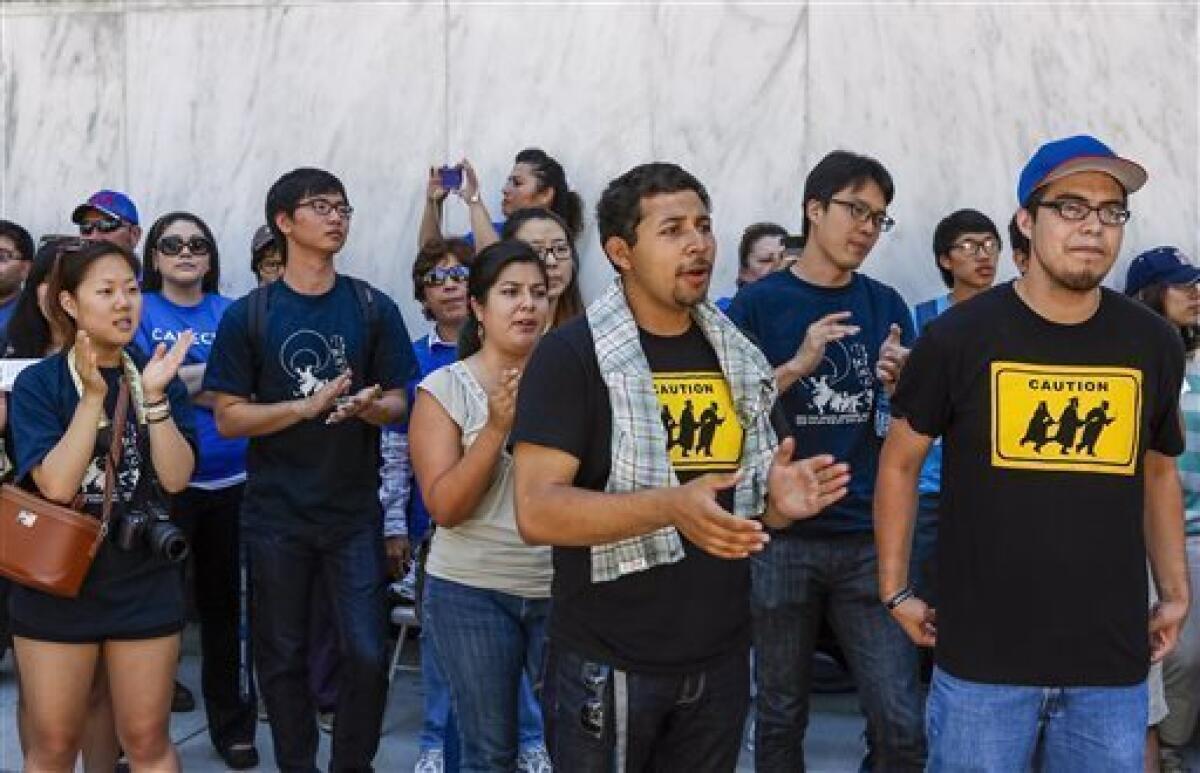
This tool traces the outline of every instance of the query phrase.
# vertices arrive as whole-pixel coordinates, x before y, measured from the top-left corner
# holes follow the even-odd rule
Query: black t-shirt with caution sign
[[[631,574],[610,582],[592,583],[590,548],[555,548],[551,637],[588,658],[625,670],[680,673],[694,670],[749,647],[749,562],[714,558],[683,538],[685,558],[678,562]],[[580,461],[574,485],[599,492],[606,489],[611,459],[611,410],[607,387],[601,375],[588,322],[582,317],[545,336],[533,354],[521,382],[512,443],[531,443],[564,451]],[[697,325],[679,337],[659,337],[640,330],[641,345],[652,371],[672,464],[681,483],[705,473],[736,470],[741,456],[743,431],[734,412],[730,392],[713,349]],[[724,508],[732,508],[731,489],[718,498]]]
[[[987,683],[1051,686],[1130,685],[1146,679],[1149,658],[1146,555],[1143,534],[1143,458],[1147,450],[1177,456],[1184,446],[1177,410],[1184,360],[1180,337],[1168,324],[1138,303],[1105,289],[1097,312],[1085,323],[1053,324],[1030,310],[1008,283],[952,308],[928,326],[911,353],[892,402],[892,411],[924,435],[944,438],[939,544],[938,664],[957,677]]]

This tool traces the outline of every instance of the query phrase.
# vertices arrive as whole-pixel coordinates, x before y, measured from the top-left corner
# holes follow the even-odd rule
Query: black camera
[[[169,511],[159,498],[149,497],[130,504],[118,523],[115,538],[116,544],[127,552],[144,545],[153,554],[173,563],[181,562],[187,558],[190,550],[186,536],[182,530],[171,522]]]

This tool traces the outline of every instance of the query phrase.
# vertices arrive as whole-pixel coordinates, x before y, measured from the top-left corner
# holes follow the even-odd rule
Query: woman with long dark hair
[[[172,343],[190,329],[195,339],[179,372],[192,401],[200,453],[191,482],[172,499],[173,516],[192,540],[194,595],[200,624],[202,689],[211,743],[231,769],[244,769],[259,764],[254,743],[256,724],[256,697],[245,649],[239,640],[238,629],[242,617],[240,585],[241,575],[240,510],[245,478],[246,440],[224,438],[217,432],[210,395],[200,388],[220,319],[233,301],[219,294],[220,258],[217,244],[206,222],[190,212],[173,212],[160,217],[147,231],[143,311],[135,342],[146,353],[160,342]]]
[[[539,694],[552,569],[549,550],[524,544],[516,530],[510,454],[504,446],[512,422],[519,374],[545,328],[548,310],[546,268],[526,243],[506,239],[477,254],[467,285],[471,312],[460,337],[458,362],[433,372],[420,385],[410,425],[412,435],[422,440],[412,447],[412,462],[428,508],[437,525],[426,567],[424,618],[450,685],[453,709],[461,734],[463,771],[509,771],[516,767],[518,750],[518,697],[523,673]]]
[[[530,245],[543,261],[548,275],[548,296],[550,307],[548,328],[553,329],[581,314],[585,308],[578,285],[579,267],[579,258],[567,224],[562,218],[549,210],[528,208],[515,211],[504,224],[503,235],[504,239],[517,239]]]
[[[533,208],[549,210],[561,218],[573,240],[579,237],[583,229],[583,203],[579,194],[570,188],[562,165],[542,149],[530,147],[519,151],[502,190],[501,211],[505,218],[522,209]],[[461,171],[461,186],[453,191],[467,203],[474,246],[481,249],[499,240],[504,222],[493,222],[489,210],[482,200],[477,173],[469,160],[463,159],[459,164]],[[427,185],[426,203],[419,232],[419,248],[430,241],[442,238],[442,204],[451,191],[442,186],[438,168],[431,168]]]
[[[1177,328],[1187,355],[1183,392],[1180,397],[1180,414],[1185,426],[1186,448],[1177,460],[1183,492],[1187,555],[1193,600],[1200,594],[1200,444],[1195,441],[1200,434],[1200,321],[1200,270],[1180,250],[1170,247],[1159,247],[1143,253],[1130,262],[1126,281],[1126,291]],[[1200,615],[1189,615],[1180,631],[1177,647],[1162,661],[1162,681],[1166,715],[1157,725],[1159,759],[1146,760],[1157,769],[1184,770],[1184,748],[1192,736],[1200,710]],[[1153,750],[1152,736],[1147,744],[1148,752]]]
[[[61,598],[22,586],[13,587],[10,610],[29,736],[25,768],[42,771],[70,771],[80,747],[93,678],[101,668],[107,673],[118,735],[134,770],[177,771],[178,761],[169,736],[169,715],[184,612],[179,567],[149,545],[142,531],[132,531],[127,513],[146,506],[157,486],[169,493],[185,488],[195,462],[190,409],[182,383],[175,377],[192,339],[186,332],[169,348],[163,343],[148,357],[129,347],[141,315],[141,296],[137,281],[138,262],[128,250],[98,241],[60,255],[47,290],[51,327],[69,346],[21,372],[11,394],[11,424],[17,480],[54,502],[67,504],[81,496],[83,511],[97,517],[102,509],[108,434],[120,431],[122,440],[113,495],[122,513],[103,541],[77,598]],[[123,427],[111,427],[121,395],[129,395],[128,417]]]

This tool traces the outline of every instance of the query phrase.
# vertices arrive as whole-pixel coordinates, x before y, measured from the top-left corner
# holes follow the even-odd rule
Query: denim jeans
[[[535,695],[540,693],[549,605],[549,599],[528,599],[497,591],[472,587],[429,575],[426,580],[422,622],[434,640],[434,647],[450,688],[451,706],[459,732],[462,772],[514,770],[518,751],[518,721],[522,676],[532,681]]]
[[[388,683],[386,575],[382,534],[378,522],[346,527],[297,527],[288,532],[259,529],[248,534],[256,596],[255,640],[257,669],[269,717],[278,769],[289,773],[314,772],[318,738],[315,703],[308,682],[309,619],[315,582],[324,582],[330,594],[332,617],[337,631],[340,676],[330,771],[369,771],[378,747]]]
[[[1028,770],[1037,758],[1039,769],[1048,773],[1066,773],[1072,771],[1096,771],[1137,773],[1142,770],[1148,711],[1147,683],[1126,687],[1057,688],[985,684],[956,678],[941,669],[935,669],[927,705],[927,725],[930,750],[929,770],[933,773],[966,770],[997,773]]]
[[[554,727],[553,762],[556,770],[584,773],[675,771],[682,773],[728,773],[736,769],[749,701],[749,658],[746,652],[737,652],[697,672],[678,674],[654,674],[618,670],[575,653],[555,642],[552,663]]]
[[[424,696],[424,718],[419,740],[419,750],[446,748],[451,710],[450,688],[432,638],[427,629],[423,629],[421,635],[421,671]],[[519,702],[519,748],[544,745],[542,713],[528,676],[522,675]]]
[[[874,770],[923,770],[926,754],[916,648],[878,600],[876,551],[871,534],[816,538],[776,537],[763,552],[751,558],[756,688],[755,766],[758,771],[804,771],[803,739],[808,722],[812,653],[823,616],[827,614],[856,682],[862,709],[867,719],[869,756]]]

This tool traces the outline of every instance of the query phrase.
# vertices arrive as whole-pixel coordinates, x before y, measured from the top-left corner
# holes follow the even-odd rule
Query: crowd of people
[[[184,210],[163,214],[145,231],[128,195],[100,190],[70,213],[79,234],[34,240],[18,223],[0,220],[0,351],[23,366],[2,403],[7,476],[20,487],[110,522],[79,594],[71,599],[7,582],[5,616],[19,677],[18,727],[27,770],[74,770],[178,770],[168,719],[193,698],[175,678],[190,597],[199,623],[202,699],[213,749],[232,770],[257,766],[256,724],[265,715],[280,771],[316,771],[319,730],[332,734],[330,771],[372,770],[389,689],[389,607],[412,603],[420,619],[424,719],[415,771],[734,771],[751,711],[756,770],[802,771],[816,648],[826,627],[857,688],[865,721],[863,771],[1181,770],[1200,707],[1200,624],[1187,614],[1200,553],[1200,269],[1175,247],[1147,249],[1131,262],[1122,293],[1100,286],[1115,262],[1145,170],[1090,136],[1073,136],[1042,144],[1017,177],[1017,205],[1004,231],[974,208],[950,212],[932,230],[932,259],[948,291],[910,307],[895,290],[859,271],[892,221],[893,177],[879,160],[846,150],[828,153],[805,178],[799,235],[775,223],[750,224],[739,243],[736,295],[709,300],[716,248],[708,189],[678,164],[646,163],[613,178],[595,205],[596,229],[615,278],[587,305],[578,286],[583,204],[559,161],[535,147],[517,154],[494,222],[470,161],[431,170],[410,279],[430,331],[412,340],[394,300],[365,280],[336,271],[355,213],[345,185],[327,170],[296,168],[272,184],[248,256],[259,286],[236,301],[221,295],[218,241],[202,217]],[[452,196],[468,207],[470,234],[443,233],[442,212]],[[994,287],[1006,235],[1019,278]]]

